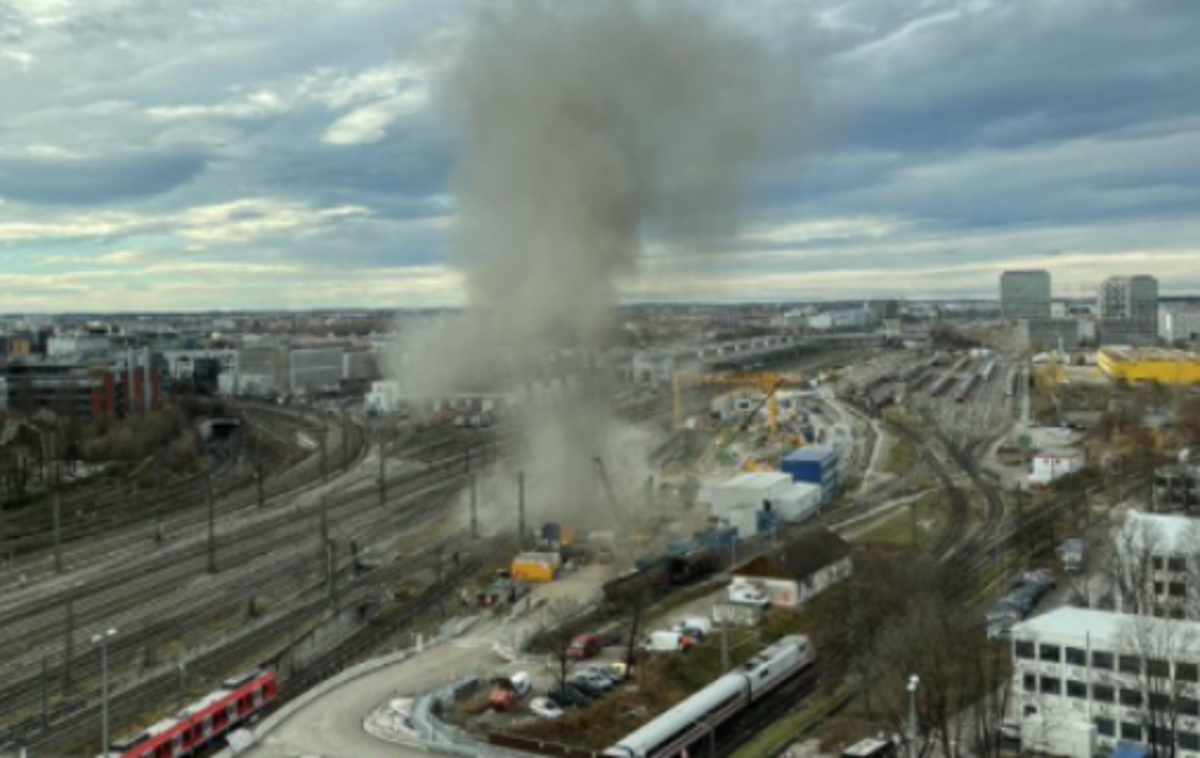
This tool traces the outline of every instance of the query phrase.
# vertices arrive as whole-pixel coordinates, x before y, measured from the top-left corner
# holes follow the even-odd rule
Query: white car
[[[530,704],[530,711],[541,718],[551,720],[560,718],[563,714],[562,708],[552,700],[546,697],[537,697],[532,700]]]

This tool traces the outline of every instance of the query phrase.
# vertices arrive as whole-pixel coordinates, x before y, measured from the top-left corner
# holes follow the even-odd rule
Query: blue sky
[[[447,182],[459,149],[438,94],[475,3],[436,0],[0,0],[0,311],[125,310],[346,306],[412,307],[459,303],[462,280],[446,263],[454,205]],[[757,175],[741,234],[697,255],[655,255],[621,287],[626,298],[724,300],[993,295],[999,271],[1009,267],[1047,267],[1061,295],[1083,295],[1105,274],[1156,273],[1167,292],[1200,291],[1200,4],[1190,0],[837,0],[702,3],[782,51],[804,76],[805,122],[788,150],[765,163]]]

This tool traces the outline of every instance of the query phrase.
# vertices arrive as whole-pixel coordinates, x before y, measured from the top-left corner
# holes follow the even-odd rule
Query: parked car
[[[607,681],[601,682],[576,673],[568,682],[569,686],[578,690],[592,700],[596,700],[602,698],[611,688]]]
[[[618,685],[624,680],[624,672],[619,673],[613,669],[619,665],[622,669],[627,668],[620,664],[612,664],[608,665],[594,664],[583,669],[583,673],[604,678],[611,682],[614,686]]]
[[[569,682],[563,687],[555,687],[547,693],[547,696],[563,707],[582,708],[589,706],[598,697],[593,697],[583,690]]]
[[[600,654],[603,649],[603,644],[602,640],[598,635],[592,634],[580,634],[573,639],[568,649],[567,654],[571,660],[583,660],[593,658]]]
[[[498,712],[508,712],[514,710],[520,701],[526,697],[532,690],[532,678],[528,673],[519,672],[507,678],[500,678],[496,680],[495,687],[489,696],[489,705]]]
[[[548,697],[536,697],[530,703],[530,711],[539,717],[545,719],[554,720],[562,717],[564,711],[555,701]]]
[[[692,637],[695,641],[702,641],[712,633],[713,625],[709,619],[702,617],[688,617],[677,622],[672,628],[672,630]]]

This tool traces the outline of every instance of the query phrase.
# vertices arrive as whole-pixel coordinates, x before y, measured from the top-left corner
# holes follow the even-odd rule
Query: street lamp
[[[108,692],[108,659],[107,652],[109,639],[115,636],[117,632],[116,628],[111,628],[104,632],[93,635],[91,639],[92,643],[100,645],[101,657],[102,690],[101,694],[102,714],[102,751],[101,755],[105,756],[109,755],[110,741],[109,703]]]
[[[909,747],[910,758],[913,754],[913,746],[918,736],[918,730],[916,706],[916,693],[920,683],[919,677],[914,674],[909,677],[906,688],[908,694],[909,706],[905,737]]]

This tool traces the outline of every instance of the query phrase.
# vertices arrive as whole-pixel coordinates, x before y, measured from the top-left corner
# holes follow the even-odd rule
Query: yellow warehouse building
[[[1155,348],[1104,348],[1099,351],[1098,366],[1110,379],[1135,384],[1154,382],[1165,385],[1191,385],[1200,384],[1200,356],[1186,351]]]

